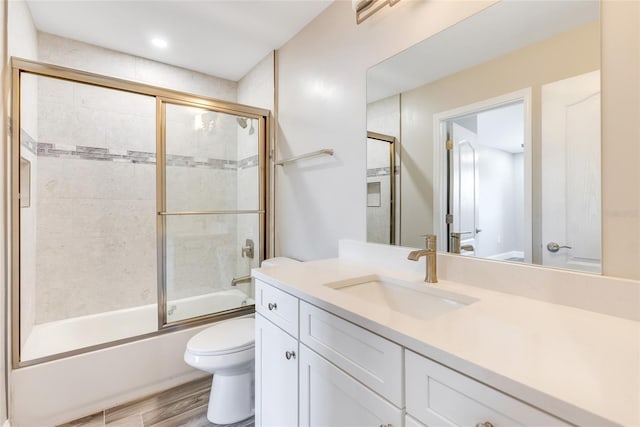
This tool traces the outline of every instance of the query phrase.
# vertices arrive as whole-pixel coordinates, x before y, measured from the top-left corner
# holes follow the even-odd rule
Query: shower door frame
[[[248,314],[255,312],[255,304],[166,324],[166,293],[164,267],[165,246],[164,223],[165,183],[164,162],[165,158],[164,135],[165,120],[162,111],[163,103],[182,104],[258,120],[258,147],[259,193],[258,210],[251,212],[259,214],[259,260],[271,256],[270,251],[268,226],[271,220],[271,214],[267,208],[271,199],[269,183],[272,175],[267,165],[271,115],[269,110],[192,94],[174,90],[21,58],[11,57],[11,142],[6,148],[11,167],[4,175],[4,187],[8,192],[6,199],[6,209],[9,216],[7,234],[9,246],[5,254],[5,261],[10,270],[7,277],[11,280],[10,288],[11,330],[11,363],[13,370],[144,339],[216,321]],[[20,176],[19,172],[20,150],[21,77],[23,73],[153,97],[156,103],[156,208],[158,267],[157,287],[158,323],[156,331],[106,342],[46,356],[27,361],[21,361],[20,288]]]
[[[396,245],[396,206],[398,198],[396,194],[396,137],[371,131],[367,131],[367,140],[370,139],[388,143],[389,145],[389,158],[390,180],[390,210],[389,214],[390,222],[390,232],[389,230],[390,245]]]

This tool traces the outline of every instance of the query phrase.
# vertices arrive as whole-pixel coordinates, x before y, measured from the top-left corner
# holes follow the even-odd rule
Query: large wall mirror
[[[425,233],[438,235],[438,250],[497,260],[532,263],[596,273],[601,272],[600,97],[600,5],[598,1],[502,1],[371,68],[367,74],[367,132],[393,137],[394,168],[381,168],[370,137],[367,141],[367,187],[377,189],[394,182],[395,201],[379,200],[391,192],[381,191],[367,208],[367,240],[387,244],[392,234],[396,245],[423,247]]]

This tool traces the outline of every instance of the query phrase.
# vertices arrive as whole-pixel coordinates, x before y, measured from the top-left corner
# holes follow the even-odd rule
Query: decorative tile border
[[[21,146],[22,146],[30,152],[35,155],[37,150],[37,144],[35,140],[25,131],[21,128],[21,134],[20,138],[21,142]]]
[[[74,146],[65,144],[35,143],[29,144],[29,140],[25,138],[22,144],[25,148],[33,152],[33,147],[37,145],[37,156],[77,159],[142,164],[156,165],[156,154],[151,152],[128,150],[122,150],[84,146]],[[167,166],[202,168],[224,170],[240,170],[258,166],[258,156],[256,155],[240,160],[231,160],[211,158],[196,158],[198,157],[167,154]]]
[[[386,176],[390,175],[390,167],[383,167],[381,168],[373,168],[367,169],[367,177]],[[398,169],[397,171],[396,169],[396,176],[399,172]]]
[[[37,142],[25,131],[21,128],[21,146],[30,152],[37,156],[66,158],[144,164],[156,165],[156,154],[151,152],[75,145]],[[225,170],[241,170],[258,166],[258,154],[239,160],[231,160],[211,158],[204,158],[167,154],[167,166],[188,167],[194,167]]]
[[[258,163],[259,159],[258,155],[253,155],[255,156],[248,157],[237,162],[237,169],[247,169],[249,168],[258,166]]]

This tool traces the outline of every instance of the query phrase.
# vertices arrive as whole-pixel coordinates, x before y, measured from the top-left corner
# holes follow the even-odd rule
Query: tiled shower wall
[[[155,125],[155,102],[148,97],[42,78],[37,85],[37,137],[38,147],[35,209],[37,220],[35,249],[39,260],[35,272],[35,289],[22,288],[24,302],[35,301],[35,324],[156,302]],[[195,109],[181,108],[169,134],[167,178],[168,210],[195,210],[244,209],[257,191],[257,159],[248,147],[256,145],[258,130],[249,138],[249,127],[241,129],[234,118],[218,115],[213,133],[194,129]],[[169,229],[168,250],[168,273],[170,297],[181,298],[228,287],[232,278],[249,273],[248,260],[238,261],[240,250],[237,243],[251,236],[258,243],[257,223],[241,236],[235,230],[245,219],[219,215],[174,217]],[[236,102],[236,83],[47,34],[39,34],[39,60],[74,68],[128,79]],[[245,183],[254,180],[255,184],[244,189]]]

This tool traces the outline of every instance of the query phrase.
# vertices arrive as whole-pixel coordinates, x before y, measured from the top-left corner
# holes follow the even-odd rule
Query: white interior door
[[[594,272],[601,272],[601,184],[600,77],[599,70],[545,85],[542,90],[542,249],[544,265]]]
[[[453,144],[452,153],[451,196],[452,200],[449,213],[453,215],[453,222],[449,232],[457,232],[464,233],[461,237],[461,246],[473,246],[476,251],[479,243],[476,234],[478,219],[478,176],[476,152],[475,148],[477,136],[473,131],[453,122],[452,129],[452,138]],[[474,251],[461,250],[462,254],[472,255]]]

